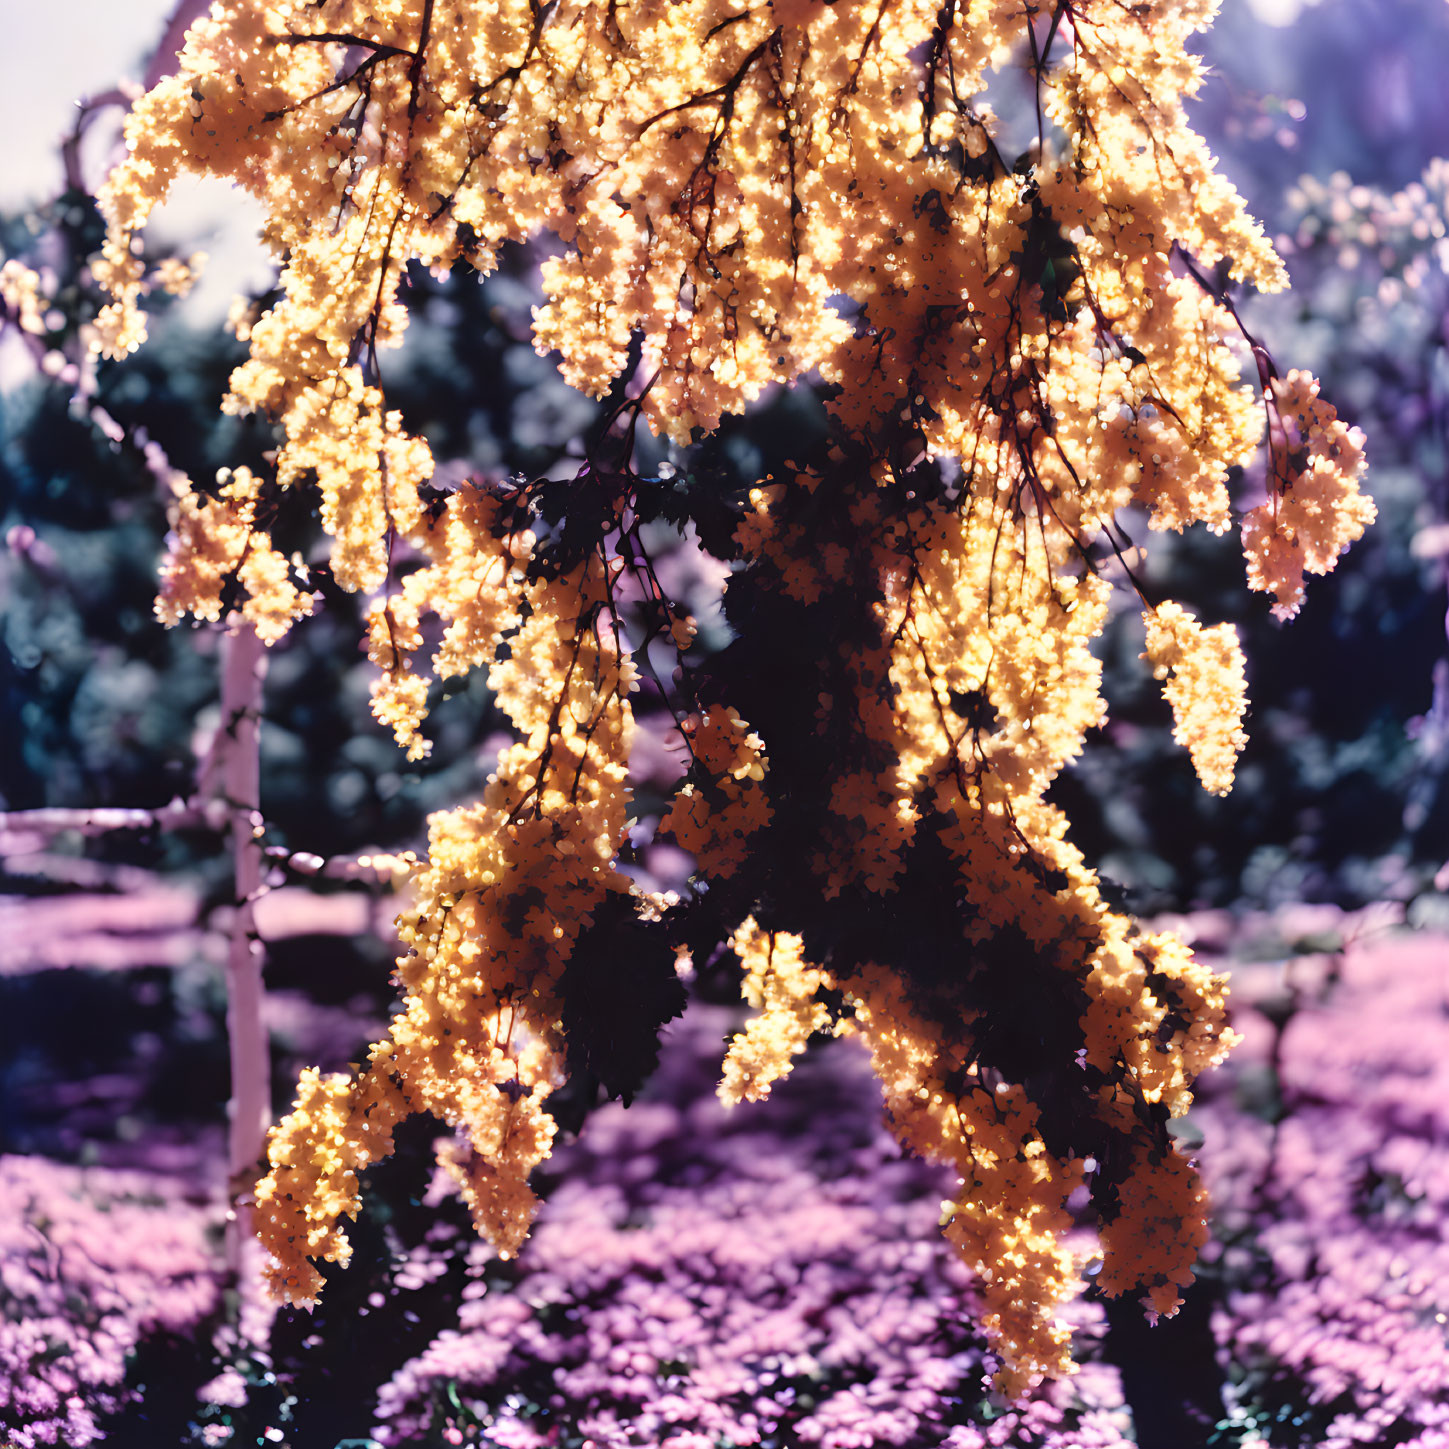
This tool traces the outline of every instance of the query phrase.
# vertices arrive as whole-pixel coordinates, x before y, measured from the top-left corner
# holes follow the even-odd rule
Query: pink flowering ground
[[[133,1394],[125,1382],[128,1357],[144,1335],[161,1330],[186,1335],[213,1306],[217,1293],[213,1214],[187,1197],[174,1182],[153,1173],[64,1166],[36,1157],[4,1156],[0,1160],[0,1420],[14,1449],[50,1444],[87,1445],[103,1438],[97,1418],[120,1408]]]
[[[1342,953],[1305,957],[1284,965],[1242,967],[1235,975],[1238,1025],[1247,1038],[1209,1088],[1198,1119],[1206,1138],[1201,1155],[1217,1205],[1217,1263],[1229,1291],[1216,1328],[1225,1354],[1247,1377],[1240,1400],[1257,1400],[1260,1423],[1273,1442],[1330,1449],[1390,1443],[1433,1449],[1449,1444],[1449,942],[1442,936],[1383,936]]]
[[[317,1316],[280,1314],[277,1337],[251,1365],[208,1357],[221,1242],[205,1190],[207,1152],[177,1153],[173,1126],[150,1124],[142,1141],[105,1148],[107,1167],[64,1166],[37,1156],[0,1156],[0,1442],[9,1445],[145,1443],[157,1393],[168,1394],[189,1444],[243,1445],[265,1430],[282,1449],[312,1449],[333,1419],[316,1395],[338,1391],[356,1413],[372,1435],[382,1446],[479,1444],[509,1449],[715,1449],[900,1446],[916,1449],[1117,1449],[1142,1438],[1151,1395],[1171,1396],[1187,1366],[1223,1391],[1215,1447],[1449,1449],[1449,945],[1442,937],[1379,934],[1345,950],[1264,965],[1248,960],[1264,922],[1195,922],[1192,927],[1233,969],[1236,1023],[1246,1038],[1227,1066],[1207,1079],[1185,1131],[1205,1138],[1200,1154],[1217,1202],[1216,1232],[1200,1283],[1214,1332],[1191,1344],[1201,1360],[1124,1384],[1113,1365],[1127,1352],[1095,1301],[1075,1309],[1082,1372],[1008,1410],[986,1388],[994,1362],[977,1328],[973,1281],[939,1235],[938,1207],[950,1186],[936,1170],[902,1158],[882,1120],[877,1086],[852,1043],[820,1043],[766,1103],[725,1111],[712,1094],[724,1042],[739,1014],[698,1005],[673,1027],[657,1079],[640,1102],[598,1108],[548,1165],[543,1212],[520,1261],[501,1265],[469,1232],[441,1177],[417,1205],[427,1134],[378,1181],[395,1217],[358,1225],[359,1258],[330,1282]],[[135,1351],[160,1334],[197,1343],[191,1379],[140,1389]],[[337,1008],[282,1026],[324,1057],[353,1049],[354,1024]],[[1271,922],[1280,956],[1306,926]],[[1308,925],[1343,935],[1344,922],[1326,918]]]
[[[376,1436],[390,1447],[441,1431],[443,1441],[534,1449],[590,1441],[599,1449],[648,1444],[670,1449],[797,1444],[843,1449],[871,1446],[1119,1446],[1127,1423],[1113,1371],[1089,1362],[1078,1377],[1009,1412],[991,1404],[984,1381],[992,1366],[974,1324],[973,1282],[939,1233],[938,1212],[946,1182],[936,1171],[902,1158],[881,1121],[878,1091],[862,1054],[846,1043],[829,1044],[761,1105],[726,1111],[711,1092],[731,1014],[696,1008],[676,1031],[654,1100],[598,1110],[556,1167],[560,1177],[522,1257],[517,1285],[506,1293],[486,1285],[487,1251],[473,1250],[475,1280],[455,1331],[444,1334],[381,1389]],[[1078,1310],[1085,1343],[1100,1327],[1096,1309]]]

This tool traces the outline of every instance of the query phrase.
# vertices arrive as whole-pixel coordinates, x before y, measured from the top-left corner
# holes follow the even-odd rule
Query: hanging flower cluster
[[[1281,377],[1239,326],[1226,279],[1279,289],[1284,269],[1184,117],[1201,71],[1186,46],[1216,6],[1180,0],[837,0],[221,0],[189,33],[179,72],[137,102],[126,127],[130,153],[103,190],[109,237],[94,269],[114,299],[96,322],[96,346],[120,357],[144,339],[142,226],[182,170],[229,178],[259,197],[281,270],[275,302],[239,329],[250,349],[224,405],[277,423],[274,493],[314,488],[337,582],[376,593],[368,628],[376,715],[418,759],[430,681],[481,667],[516,733],[479,804],[437,816],[401,922],[403,1010],[355,1077],[305,1075],[256,1194],[279,1293],[306,1302],[322,1284],[312,1259],[345,1260],[360,1171],[388,1151],[396,1122],[424,1110],[459,1129],[448,1163],[485,1234],[516,1252],[534,1212],[527,1177],[555,1134],[547,1098],[580,1062],[623,1095],[681,996],[674,960],[738,955],[756,1017],[729,1049],[723,1092],[760,1097],[817,1030],[860,1035],[870,1050],[897,1136],[960,1177],[945,1232],[975,1271],[1008,1392],[1072,1366],[1061,1306],[1080,1286],[1066,1236],[1085,1185],[1102,1232],[1102,1285],[1172,1313],[1204,1235],[1204,1193],[1166,1128],[1191,1102],[1191,1080],[1228,1049],[1222,984],[1171,937],[1144,934],[1109,906],[1045,792],[1105,713],[1091,643],[1103,626],[1116,562],[1132,577],[1119,514],[1136,506],[1156,529],[1232,526],[1229,480],[1270,439],[1269,497],[1242,522],[1250,585],[1296,612],[1305,572],[1325,572],[1374,515],[1358,490],[1363,446],[1300,372]],[[622,462],[571,479],[431,492],[432,452],[386,404],[382,357],[403,338],[407,266],[491,268],[503,243],[552,233],[535,342],[581,390],[623,394]],[[630,467],[634,421],[684,444],[805,373],[822,380],[829,434],[753,489],[734,529],[729,648],[707,657],[649,561],[639,524],[689,521],[690,501]],[[309,608],[267,540],[254,479],[238,474],[207,502],[181,496],[161,609],[214,617],[231,574],[269,639]],[[1235,633],[1162,600],[1148,605],[1146,651],[1205,787],[1227,791],[1243,740],[1244,668]],[[686,769],[656,829],[695,858],[688,899],[649,898],[618,864],[630,825],[630,694],[641,674],[675,713]],[[1035,84],[1035,123],[1019,156],[985,95],[992,76],[1015,66]],[[680,657],[674,684],[661,682],[650,649]]]

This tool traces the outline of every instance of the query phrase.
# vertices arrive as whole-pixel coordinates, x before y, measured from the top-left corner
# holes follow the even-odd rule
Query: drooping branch
[[[638,418],[681,443],[812,370],[829,384],[827,445],[761,479],[722,553],[740,564],[726,598],[735,641],[683,687],[676,723],[691,758],[657,831],[694,857],[703,925],[665,926],[705,961],[748,920],[793,939],[831,993],[872,1050],[902,1142],[960,1172],[947,1233],[987,1281],[1004,1392],[1070,1368],[1070,1333],[1055,1308],[1079,1289],[1071,1196],[1088,1186],[1105,1248],[1100,1285],[1173,1313],[1206,1230],[1201,1185],[1166,1129],[1190,1105],[1193,1079],[1228,1049],[1222,982],[1177,943],[1112,912],[1046,791],[1104,714],[1095,654],[1112,587],[1093,563],[1118,514],[1137,505],[1156,528],[1231,527],[1230,474],[1251,459],[1262,434],[1225,305],[1171,267],[1171,248],[1271,290],[1283,266],[1186,121],[1190,36],[1205,7],[948,6],[900,0],[852,6],[788,0],[725,15],[716,0],[643,8],[583,4],[556,26],[551,5],[379,7],[233,0],[193,33],[178,76],[137,103],[130,158],[107,182],[98,347],[118,359],[142,342],[149,279],[133,240],[181,169],[233,178],[261,199],[282,278],[224,406],[280,424],[275,489],[315,480],[337,583],[382,594],[368,614],[374,714],[419,759],[431,677],[413,667],[432,619],[443,627],[436,677],[480,669],[516,733],[477,805],[435,815],[401,928],[406,1009],[352,1077],[304,1073],[255,1195],[275,1293],[309,1303],[323,1285],[314,1258],[345,1262],[360,1170],[391,1151],[393,1126],[422,1107],[468,1136],[467,1152],[445,1164],[500,1253],[517,1252],[535,1208],[527,1180],[557,1129],[547,1103],[578,1057],[582,998],[603,979],[631,999],[632,939],[675,907],[631,884],[630,691],[640,667],[670,697],[652,662],[627,659],[626,578],[645,599],[638,652],[693,635],[652,575],[628,481]],[[433,454],[388,405],[377,358],[407,327],[406,267],[491,266],[499,247],[544,229],[557,236],[533,330],[570,382],[601,397],[635,376],[569,492],[552,491],[526,520],[484,488],[428,498]],[[1293,436],[1291,487],[1245,526],[1250,583],[1295,609],[1304,571],[1324,572],[1373,515],[1358,493],[1362,452],[1304,375],[1274,382],[1273,405]],[[239,901],[230,957],[234,1170],[248,1165],[265,1058],[253,910],[264,881],[255,772],[256,638],[229,641],[220,754]],[[167,617],[219,618],[231,571],[275,638],[310,611],[265,533],[261,481],[248,474],[189,511],[167,574]],[[1206,785],[1230,784],[1243,701],[1236,635],[1161,601],[1147,649]],[[1008,168],[984,90],[1027,19],[1039,144]],[[793,1050],[821,1014],[801,1001],[748,1036]],[[299,876],[346,869],[277,846],[276,866]],[[427,562],[400,576],[393,548],[406,538]],[[1071,63],[1049,64],[1059,32]]]

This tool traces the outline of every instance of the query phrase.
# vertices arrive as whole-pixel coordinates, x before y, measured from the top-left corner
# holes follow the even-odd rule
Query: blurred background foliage
[[[1384,899],[1413,901],[1415,920],[1445,919],[1433,878],[1449,856],[1449,801],[1445,795],[1445,525],[1449,468],[1449,321],[1444,172],[1432,163],[1449,149],[1449,104],[1435,59],[1449,43],[1449,8],[1434,0],[1325,0],[1274,34],[1243,4],[1226,4],[1203,49],[1212,69],[1197,107],[1197,122],[1289,263],[1291,292],[1245,300],[1242,315],[1282,370],[1306,367],[1322,378],[1324,396],[1366,433],[1377,525],[1329,579],[1311,586],[1301,615],[1285,627],[1242,588],[1237,536],[1132,534],[1147,550],[1146,591],[1167,580],[1201,616],[1238,625],[1249,663],[1249,742],[1229,797],[1206,797],[1171,741],[1169,712],[1138,660],[1143,629],[1128,598],[1101,642],[1111,720],[1057,787],[1079,843],[1124,889],[1128,905],[1138,912],[1327,901],[1353,907]],[[1251,507],[1262,488],[1254,469],[1235,485],[1238,503]]]

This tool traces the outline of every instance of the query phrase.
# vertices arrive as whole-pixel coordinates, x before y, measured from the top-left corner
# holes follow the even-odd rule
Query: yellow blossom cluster
[[[743,1031],[734,1037],[725,1056],[718,1096],[728,1105],[767,1098],[772,1083],[787,1073],[794,1057],[803,1051],[812,1034],[826,1026],[830,1018],[824,1005],[814,999],[824,977],[820,970],[804,962],[802,938],[790,933],[765,933],[751,917],[738,929],[731,943],[744,968],[742,994],[756,1012]]]
[[[46,302],[39,275],[32,269],[12,257],[0,265],[0,304],[13,313],[17,324],[23,331],[36,335],[46,332],[43,309]]]
[[[848,690],[821,697],[820,714],[857,740],[848,752],[892,762],[891,771],[840,773],[829,792],[828,831],[813,864],[825,897],[897,892],[912,842],[929,830],[949,852],[961,915],[955,968],[943,980],[913,983],[875,962],[821,972],[802,966],[798,937],[764,936],[748,921],[735,942],[750,975],[749,999],[763,1008],[726,1059],[725,1095],[735,1099],[779,1076],[825,1016],[813,997],[821,983],[843,992],[849,1014],[838,1026],[869,1044],[898,1136],[912,1150],[952,1164],[963,1178],[949,1234],[982,1275],[1007,1392],[1070,1367],[1070,1343],[1057,1309],[1080,1281],[1062,1235],[1075,1224],[1066,1199],[1084,1179],[1088,1143],[1130,1165],[1104,1245],[1113,1292],[1138,1288],[1161,1314],[1173,1312],[1206,1228],[1195,1173],[1169,1146],[1160,1122],[1188,1110],[1191,1080],[1228,1050],[1223,984],[1171,936],[1145,936],[1103,903],[1095,876],[1065,838],[1066,820],[1042,796],[1102,714],[1098,662],[1088,648],[1105,618],[1109,585],[1087,572],[1070,572],[1071,540],[1059,528],[1014,520],[999,493],[958,506],[886,507],[883,486],[837,487],[848,508],[852,587],[875,600],[876,643],[855,641],[839,668]],[[1169,686],[1206,785],[1230,776],[1242,706],[1241,668],[1232,631],[1199,631],[1177,605],[1160,606],[1150,655],[1175,674]],[[1069,1024],[1083,1071],[1078,1149],[1043,1139],[1037,1103],[990,1058],[1000,974],[1032,971],[1038,1009]],[[742,530],[782,596],[808,599],[828,584],[820,541],[788,520],[789,494],[761,490]],[[820,479],[801,479],[795,502],[825,488]]]
[[[505,1256],[517,1251],[537,1209],[528,1174],[549,1153],[555,1126],[545,1104],[563,1074],[560,980],[577,940],[608,893],[629,893],[631,883],[613,865],[627,825],[632,664],[598,622],[606,567],[592,558],[564,577],[533,583],[522,591],[528,617],[512,632],[509,657],[492,663],[489,685],[518,732],[518,743],[504,750],[480,803],[431,817],[428,858],[410,882],[415,904],[398,921],[408,953],[397,964],[405,1001],[387,1040],[372,1047],[367,1068],[354,1079],[304,1074],[293,1110],[274,1130],[268,1147],[271,1171],[257,1187],[259,1234],[273,1258],[272,1283],[291,1302],[310,1301],[322,1284],[311,1258],[346,1261],[347,1241],[338,1219],[359,1209],[356,1173],[388,1152],[391,1126],[410,1113],[427,1111],[459,1130],[460,1142],[443,1157],[482,1231]]]
[[[182,298],[187,296],[200,279],[208,258],[205,252],[195,252],[189,258],[171,257],[163,258],[155,269],[153,276],[154,284],[175,297]]]
[[[368,616],[368,658],[382,670],[372,686],[373,715],[390,728],[410,759],[424,758],[431,747],[419,730],[427,711],[427,691],[433,677],[413,668],[414,657],[422,642],[421,620],[430,613],[446,624],[432,663],[437,678],[459,676],[492,662],[500,640],[518,625],[524,565],[536,540],[528,530],[508,531],[497,498],[480,490],[468,489],[450,495],[439,519],[417,521],[413,542],[431,562],[407,576],[397,591],[372,603]]]
[[[715,709],[683,721],[681,728],[704,780],[697,785],[692,781],[683,784],[659,825],[660,834],[671,838],[683,849],[689,852],[709,876],[722,880],[734,875],[749,855],[751,837],[768,823],[772,812],[762,785],[767,764],[762,742],[733,709]]]
[[[232,328],[249,349],[224,405],[277,423],[276,477],[265,486],[241,469],[212,498],[179,495],[160,609],[215,619],[229,578],[270,640],[311,605],[264,538],[270,499],[315,478],[338,582],[380,594],[367,617],[376,714],[417,759],[430,680],[480,667],[517,733],[478,804],[435,816],[401,924],[405,1007],[355,1078],[305,1075],[257,1195],[278,1291],[298,1301],[316,1295],[315,1257],[343,1260],[360,1170],[385,1152],[402,1115],[428,1110],[461,1134],[445,1158],[483,1230],[515,1252],[534,1210],[527,1177],[553,1138],[547,1100],[564,1070],[564,972],[601,903],[631,887],[614,862],[628,822],[629,656],[611,589],[627,563],[620,499],[609,496],[598,546],[561,563],[483,487],[423,507],[432,453],[387,403],[381,358],[403,338],[405,268],[491,267],[503,242],[552,232],[534,338],[578,388],[603,395],[640,356],[634,405],[659,432],[684,443],[776,385],[815,373],[831,394],[826,455],[759,482],[735,536],[743,582],[775,616],[825,640],[792,674],[817,680],[813,751],[713,701],[682,719],[690,764],[658,828],[694,856],[700,881],[745,904],[729,920],[756,1016],[729,1049],[726,1098],[761,1097],[827,1017],[817,992],[829,988],[872,1054],[900,1140],[960,1173],[948,1233],[981,1278],[1006,1390],[1071,1367],[1058,1307],[1077,1285],[1068,1198],[1083,1181],[1099,1187],[1105,1285],[1172,1312],[1204,1233],[1202,1190],[1164,1125],[1189,1106],[1192,1078],[1227,1050],[1223,985],[1172,938],[1144,935],[1109,907],[1046,791],[1104,714],[1092,644],[1106,616],[1123,509],[1141,508],[1154,529],[1231,528],[1230,480],[1260,449],[1263,411],[1243,365],[1268,378],[1269,498],[1242,521],[1249,584],[1296,612],[1305,572],[1324,573],[1371,519],[1361,444],[1300,372],[1276,379],[1215,276],[1280,288],[1284,268],[1184,117],[1202,70],[1188,48],[1215,1],[990,0],[221,0],[189,30],[178,71],[137,102],[126,125],[129,153],[100,196],[109,231],[91,269],[113,298],[95,323],[96,347],[120,357],[142,341],[148,279],[138,232],[181,171],[227,177],[260,198],[280,274],[275,304],[234,309]],[[1235,634],[1164,600],[1147,611],[1147,654],[1204,785],[1225,792],[1243,739],[1244,676]],[[789,914],[753,862],[785,839],[810,901],[884,925],[869,942],[756,925]],[[1026,59],[1038,89],[1039,132],[1019,157],[983,94],[991,71]],[[429,615],[444,625],[430,675],[416,664]],[[931,915],[931,950],[912,954],[913,911]],[[423,557],[400,581],[392,564],[399,539]],[[641,900],[645,918],[666,928],[677,903]],[[807,799],[818,827],[807,842],[789,833]],[[689,647],[689,621],[664,604],[675,646]],[[923,893],[911,870],[923,858],[940,877]]]
[[[1205,788],[1221,795],[1231,789],[1236,759],[1248,739],[1241,725],[1247,703],[1243,654],[1234,629],[1229,624],[1203,629],[1191,613],[1179,604],[1167,602],[1143,614],[1147,630],[1145,658],[1149,660],[1156,678],[1167,681],[1164,691],[1173,711],[1175,742],[1188,748],[1195,768]]]
[[[896,973],[871,967],[841,985],[854,1014],[850,1027],[868,1046],[890,1118],[903,1145],[916,1154],[949,1163],[959,1174],[960,1187],[948,1210],[947,1237],[979,1275],[987,1329],[1006,1363],[996,1382],[1003,1393],[1015,1397],[1043,1372],[1063,1372],[1070,1366],[1070,1332],[1059,1319],[1058,1304],[1078,1287],[1077,1263],[1061,1240],[1074,1223],[1065,1201],[1082,1180],[1082,1162],[1053,1158],[1037,1130],[1038,1110],[1022,1086],[991,1080],[974,1061],[972,1023],[963,1019],[941,1026],[916,1011]]]
[[[241,590],[240,612],[267,645],[284,636],[295,620],[312,613],[313,595],[298,586],[296,568],[271,545],[270,536],[258,515],[263,483],[249,468],[221,469],[215,498],[199,495],[185,475],[175,474],[171,480],[174,501],[170,510],[171,537],[161,567],[156,613],[166,623],[175,624],[186,614],[213,622],[222,618],[224,586],[234,578]]]
[[[731,1045],[719,1094],[729,1104],[766,1096],[771,1082],[786,1074],[811,1033],[830,1025],[829,1012],[815,997],[822,986],[840,991],[848,1014],[835,1025],[835,1033],[859,1036],[869,1048],[891,1120],[903,1145],[916,1154],[950,1164],[960,1175],[959,1193],[948,1206],[947,1236],[980,1275],[988,1328],[1005,1362],[997,1387],[1013,1397],[1043,1374],[1070,1371],[1070,1336],[1057,1311],[1063,1299],[1078,1291],[1080,1262],[1062,1240],[1076,1222],[1066,1200],[1083,1182],[1087,1166],[1080,1157],[1054,1155],[1039,1132],[1039,1110],[1020,1083],[1008,1083],[982,1065],[979,1036],[991,1023],[972,1011],[924,1012],[897,973],[871,964],[842,980],[803,962],[800,937],[765,933],[748,920],[733,942],[747,968],[745,995],[760,1011]],[[1104,1227],[1101,1284],[1110,1293],[1141,1290],[1156,1312],[1174,1313],[1206,1235],[1206,1195],[1192,1166],[1168,1145],[1133,1139],[1134,1116],[1142,1101],[1164,1101],[1175,1116],[1191,1102],[1186,1076],[1216,1061],[1231,1042],[1219,1036],[1222,990],[1171,937],[1128,939],[1124,921],[1111,919],[1093,965],[1093,1015],[1086,1038],[1095,1064],[1110,1071],[1112,1054],[1126,1052],[1134,1059],[1130,1076],[1102,1094],[1101,1113],[1125,1138],[1131,1159],[1118,1212]],[[1187,1038],[1159,1051],[1165,1007],[1144,990],[1140,954],[1203,1008]],[[1143,1031],[1144,1015],[1157,1029]]]
[[[1276,601],[1272,612],[1279,618],[1292,618],[1303,604],[1305,572],[1322,575],[1330,571],[1342,553],[1376,517],[1373,502],[1359,494],[1354,482],[1364,469],[1364,435],[1340,421],[1334,409],[1319,397],[1319,382],[1306,372],[1297,369],[1270,384],[1275,422],[1273,488],[1269,501],[1246,514],[1243,524],[1250,587],[1271,593]]]

